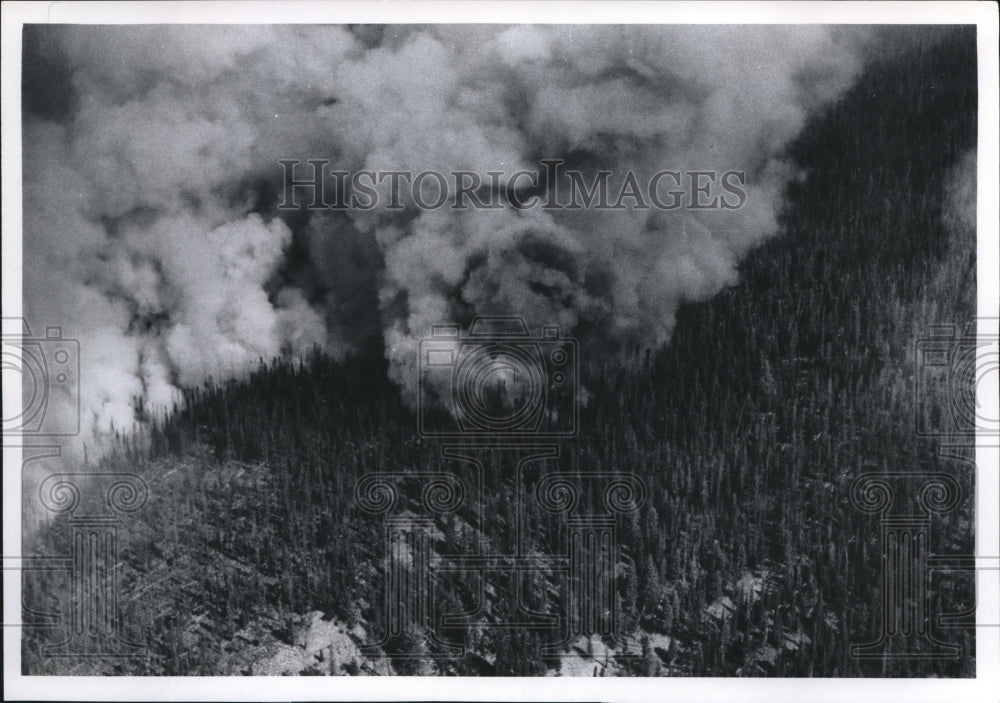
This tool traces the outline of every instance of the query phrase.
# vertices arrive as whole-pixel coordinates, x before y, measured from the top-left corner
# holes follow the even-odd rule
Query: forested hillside
[[[382,632],[383,524],[357,508],[354,485],[366,472],[442,471],[441,444],[419,437],[417,417],[387,377],[381,350],[339,363],[318,353],[302,361],[266,361],[245,379],[188,390],[183,409],[148,422],[140,434],[120,437],[118,449],[101,463],[100,471],[136,471],[150,484],[148,504],[122,522],[118,581],[129,638],[147,647],[140,658],[74,661],[45,657],[41,648],[59,638],[58,631],[26,629],[23,652],[25,673],[233,674],[246,673],[426,673],[780,676],[972,676],[976,670],[974,628],[935,631],[939,639],[964,646],[960,659],[853,659],[850,646],[877,638],[882,597],[878,516],[859,511],[850,501],[851,482],[864,471],[943,471],[956,477],[965,497],[955,510],[934,517],[930,531],[933,554],[973,553],[973,476],[968,464],[937,458],[937,441],[916,436],[914,419],[920,405],[914,344],[928,324],[965,323],[975,315],[975,231],[946,211],[946,196],[976,143],[976,50],[974,29],[956,29],[945,43],[907,49],[869,69],[849,92],[809,124],[787,152],[803,174],[790,185],[781,233],[744,260],[739,284],[708,302],[682,308],[671,343],[661,350],[635,350],[615,363],[591,364],[581,348],[581,384],[587,395],[578,437],[565,443],[559,462],[586,471],[629,471],[641,477],[649,493],[639,512],[619,520],[620,559],[615,567],[620,641],[575,643],[581,668],[539,655],[555,638],[544,629],[465,627],[446,634],[469,645],[464,656],[454,657],[429,638],[385,643],[385,651],[420,648],[423,660],[387,660],[356,649]],[[340,634],[296,666],[276,664],[275,651],[299,648],[315,610]],[[486,514],[507,525],[514,466],[485,474]],[[455,552],[478,516],[460,511],[436,522],[433,549],[441,556]],[[933,590],[932,613],[960,612],[973,606],[972,579],[955,578]],[[539,609],[557,612],[562,596],[553,575],[535,570],[522,586]],[[68,550],[65,519],[54,519],[34,537],[33,554],[59,554]],[[25,574],[26,598],[49,604],[67,588],[59,575]],[[478,593],[458,576],[438,595],[449,611],[475,611]],[[549,516],[526,514],[538,551],[559,550]],[[481,618],[505,611],[512,593],[496,588]],[[420,500],[416,481],[402,502]]]

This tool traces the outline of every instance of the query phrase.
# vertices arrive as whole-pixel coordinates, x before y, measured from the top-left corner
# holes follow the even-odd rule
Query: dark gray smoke
[[[240,374],[261,358],[300,353],[317,343],[336,355],[355,350],[373,335],[382,339],[394,379],[409,393],[416,385],[416,344],[433,325],[483,314],[523,314],[534,324],[557,324],[584,339],[583,355],[665,344],[681,303],[706,299],[736,281],[739,258],[776,230],[775,210],[791,171],[780,157],[784,145],[802,129],[806,116],[844,91],[860,69],[867,31],[815,26],[765,27],[450,26],[368,27],[102,27],[44,27],[26,33],[30,54],[63,82],[62,92],[27,91],[24,142],[25,314],[42,324],[60,324],[82,344],[85,437],[134,422],[133,397],[142,396],[148,405],[171,405],[178,386]],[[537,171],[539,158],[565,158],[567,168],[637,173],[642,181],[659,170],[744,170],[747,200],[740,210],[469,210],[278,213],[283,159],[327,158],[341,170]]]

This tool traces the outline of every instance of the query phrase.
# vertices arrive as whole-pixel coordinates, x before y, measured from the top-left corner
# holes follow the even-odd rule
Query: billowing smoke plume
[[[844,91],[860,68],[862,36],[850,30],[811,26],[777,27],[416,26],[410,27],[77,27],[40,28],[26,34],[31,53],[64,81],[57,95],[26,96],[24,143],[24,268],[26,317],[40,324],[59,324],[81,343],[84,436],[128,426],[134,419],[133,398],[169,406],[178,386],[239,374],[262,358],[301,353],[316,343],[338,355],[380,338],[395,380],[409,393],[416,385],[416,344],[435,323],[469,320],[475,314],[523,314],[533,325],[554,324],[582,339],[581,355],[618,353],[667,342],[680,304],[705,299],[736,280],[736,264],[745,252],[776,230],[775,207],[790,173],[779,154],[811,112]],[[632,171],[642,185],[657,171],[745,171],[745,203],[739,209],[467,210],[405,210],[279,212],[283,174],[278,159],[300,159],[299,178],[309,175],[306,159],[328,159],[336,170],[513,172],[539,169],[539,159],[563,159],[565,169],[612,171],[615,184]]]

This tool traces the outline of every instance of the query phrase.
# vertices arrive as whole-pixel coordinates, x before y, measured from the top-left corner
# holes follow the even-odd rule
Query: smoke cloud
[[[736,282],[739,258],[777,229],[775,214],[791,170],[781,159],[782,147],[801,130],[808,115],[846,90],[861,67],[866,30],[812,26],[773,27],[421,26],[399,27],[62,27],[31,28],[26,34],[26,58],[42,64],[51,80],[25,87],[24,164],[24,300],[28,321],[63,325],[65,335],[80,339],[82,420],[86,440],[132,424],[136,396],[151,406],[170,406],[179,386],[241,374],[262,358],[300,354],[316,344],[339,356],[381,340],[393,377],[408,394],[415,390],[417,345],[435,323],[468,321],[476,314],[522,314],[532,325],[555,324],[581,340],[581,356],[623,353],[668,342],[680,304],[701,300]],[[564,159],[566,169],[636,173],[640,184],[660,170],[745,171],[746,205],[736,210],[466,210],[278,211],[284,174],[279,159],[329,159],[331,170],[537,171],[540,158]]]

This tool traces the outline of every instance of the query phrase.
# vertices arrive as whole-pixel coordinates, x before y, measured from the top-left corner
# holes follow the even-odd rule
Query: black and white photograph
[[[533,3],[217,3],[11,3],[3,6],[3,409],[5,698],[239,697],[410,700],[667,700],[682,691],[708,700],[907,696],[989,701],[1000,678],[1000,471],[996,4],[976,3],[844,3]]]

